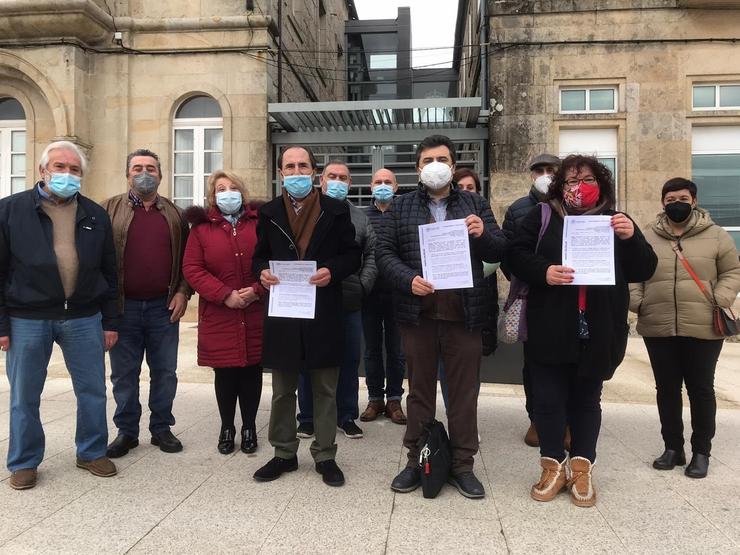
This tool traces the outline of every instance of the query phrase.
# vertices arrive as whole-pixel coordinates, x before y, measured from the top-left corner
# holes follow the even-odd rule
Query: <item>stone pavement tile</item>
[[[303,486],[297,490],[271,531],[261,550],[265,553],[290,553],[295,552],[318,553],[383,553],[388,530],[389,517],[393,506],[393,494],[384,478],[395,467],[392,463],[381,461],[369,461],[364,465],[343,464],[347,482],[343,487],[333,488],[324,484],[313,468],[308,468],[308,475],[304,476]],[[262,484],[268,491],[273,484]]]
[[[88,492],[98,487],[98,483],[90,474],[75,467],[74,454],[73,449],[65,456],[55,457],[46,461],[39,467],[38,484],[34,489],[18,491],[9,487],[6,482],[0,484],[0,546],[41,522]]]
[[[390,522],[390,529],[387,540],[386,553],[391,554],[478,553],[495,554],[508,552],[506,541],[501,532],[501,527],[498,521],[461,518],[453,513],[440,512],[433,516],[429,515],[422,518],[394,509]]]
[[[703,552],[727,553],[737,551],[738,545],[728,538],[726,534],[711,523],[675,492],[651,487],[645,488],[639,493],[632,490],[626,492],[617,488],[600,497],[597,507],[611,527],[618,535],[627,548],[633,552],[674,552],[678,553]]]
[[[509,514],[501,519],[501,525],[510,553],[517,554],[522,553],[617,553],[624,552],[624,546],[597,508],[579,508],[572,504],[568,494],[562,493],[551,502],[543,503],[532,500],[526,509],[514,514]]]

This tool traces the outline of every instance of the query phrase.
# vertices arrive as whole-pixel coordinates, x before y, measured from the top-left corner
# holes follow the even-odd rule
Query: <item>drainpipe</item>
[[[480,50],[480,72],[479,77],[481,80],[481,110],[488,112],[490,103],[489,92],[488,57],[488,30],[489,24],[488,19],[487,0],[480,0],[480,30],[479,34]],[[491,196],[489,157],[490,140],[485,142],[482,154],[482,160],[483,174],[485,178],[484,182],[486,186],[486,190],[489,200]],[[489,115],[488,121],[490,126],[491,119]]]

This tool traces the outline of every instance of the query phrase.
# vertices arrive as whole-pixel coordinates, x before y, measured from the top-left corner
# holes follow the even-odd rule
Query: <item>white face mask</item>
[[[552,182],[552,176],[548,175],[541,175],[536,178],[534,182],[534,186],[536,190],[542,194],[547,194],[550,186]]]
[[[433,161],[422,168],[420,176],[421,182],[427,187],[432,190],[439,190],[448,185],[452,180],[452,172],[451,167],[444,163],[436,161]]]

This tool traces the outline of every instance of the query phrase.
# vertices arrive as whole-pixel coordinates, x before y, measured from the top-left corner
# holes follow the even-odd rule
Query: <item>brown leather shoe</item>
[[[533,423],[531,423],[525,435],[524,441],[528,446],[535,447],[539,447],[539,441],[537,432]]]
[[[596,494],[593,486],[592,475],[593,464],[589,460],[582,457],[574,457],[569,461],[570,475],[567,485],[570,490],[571,496],[571,500],[576,506],[583,507],[590,507],[595,505],[596,501]]]
[[[566,428],[564,439],[564,450],[570,452],[571,448],[571,433],[570,428],[568,425]]]
[[[402,409],[401,402],[398,400],[392,400],[387,403],[385,410],[385,416],[391,419],[393,423],[401,425],[407,425],[407,419]]]
[[[110,477],[117,474],[117,470],[115,464],[107,457],[101,457],[91,461],[85,461],[77,457],[76,466],[78,467],[87,470],[94,475],[100,477]]]
[[[17,490],[29,489],[35,487],[37,480],[37,470],[34,468],[29,468],[27,469],[21,469],[12,473],[9,482],[10,487]]]
[[[548,502],[555,498],[559,492],[565,489],[567,483],[565,459],[562,463],[548,457],[541,457],[540,462],[542,470],[541,476],[539,482],[533,485],[530,492],[531,497],[537,501]]]
[[[364,412],[361,414],[360,419],[363,422],[367,422],[376,420],[379,415],[383,414],[386,408],[385,403],[381,400],[370,400]]]

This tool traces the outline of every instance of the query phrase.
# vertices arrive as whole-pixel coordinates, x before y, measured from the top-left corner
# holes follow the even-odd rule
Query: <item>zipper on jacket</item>
[[[293,240],[287,232],[278,224],[273,220],[270,220],[272,224],[276,226],[286,237],[290,242],[293,248],[296,253],[297,258],[298,256],[298,251],[296,246]],[[323,215],[323,211],[321,214]],[[320,214],[319,219],[321,216]]]
[[[677,292],[677,281],[678,261],[678,257],[674,252],[674,282],[673,286],[674,308],[674,334],[678,336],[678,315]]]

